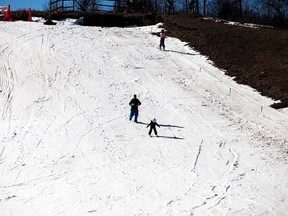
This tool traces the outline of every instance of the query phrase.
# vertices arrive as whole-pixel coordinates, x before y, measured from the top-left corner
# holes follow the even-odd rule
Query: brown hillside
[[[183,41],[188,42],[190,47],[192,47],[208,57],[214,62],[216,66],[225,70],[227,75],[234,77],[236,82],[250,86],[259,91],[262,95],[267,96],[275,100],[281,100],[281,103],[276,103],[271,106],[275,108],[281,108],[288,107],[288,30],[275,29],[269,28],[253,28],[228,25],[223,22],[217,22],[210,20],[205,20],[201,18],[196,18],[192,16],[174,15],[165,17],[164,22],[164,27],[167,31],[168,35],[178,38]]]

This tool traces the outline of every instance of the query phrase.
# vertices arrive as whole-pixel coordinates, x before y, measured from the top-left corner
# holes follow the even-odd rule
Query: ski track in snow
[[[288,215],[287,149],[288,121],[287,110],[275,110],[269,107],[273,100],[263,97],[248,87],[236,84],[204,57],[176,39],[168,37],[166,41],[167,51],[158,50],[159,37],[151,35],[152,31],[161,31],[155,26],[136,28],[109,28],[70,26],[46,26],[40,23],[16,22],[12,23],[2,22],[0,26],[0,113],[1,117],[0,144],[0,215],[70,215],[178,215],[231,215],[235,216],[258,215]],[[134,93],[142,102],[138,125],[128,120],[129,108],[128,104]],[[159,137],[149,138],[146,126],[154,116],[162,127],[158,128]]]

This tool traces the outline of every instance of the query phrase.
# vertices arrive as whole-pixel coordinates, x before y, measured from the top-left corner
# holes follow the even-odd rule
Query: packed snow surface
[[[159,37],[154,34],[161,31],[158,25],[145,27],[119,28],[84,27],[66,21],[53,26],[47,26],[40,22],[0,22],[0,205],[0,216],[84,216],[88,215],[111,216],[192,216],[216,216],[220,215],[239,216],[283,216],[288,215],[288,167],[287,163],[288,147],[288,109],[276,110],[269,107],[274,102],[249,87],[237,84],[203,56],[175,38],[166,37],[166,51],[159,51]],[[128,104],[135,93],[141,102],[138,123],[128,120],[130,108]],[[150,137],[146,127],[152,118],[157,118],[159,137]]]

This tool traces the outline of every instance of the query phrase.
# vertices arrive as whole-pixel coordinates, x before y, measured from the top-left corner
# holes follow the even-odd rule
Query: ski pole
[[[139,106],[139,110],[141,110],[142,114],[143,112],[145,116],[150,120],[152,119],[144,112],[143,111]]]

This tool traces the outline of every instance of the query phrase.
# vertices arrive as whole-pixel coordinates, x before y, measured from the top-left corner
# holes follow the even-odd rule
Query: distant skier
[[[150,128],[148,133],[151,137],[152,130],[154,130],[154,134],[157,136],[158,136],[156,128],[157,125],[160,129],[160,127],[156,121],[155,117],[152,121],[151,119],[151,122],[147,125],[147,129],[150,125]]]
[[[166,35],[163,29],[162,28],[160,35],[160,51],[162,46],[164,51],[165,51],[165,41]]]
[[[135,116],[134,121],[135,122],[137,122],[138,116],[138,112],[139,114],[138,108],[141,104],[141,103],[138,99],[136,95],[134,95],[134,96],[129,103],[129,104],[131,107],[129,119],[131,121],[133,117],[134,116]]]

